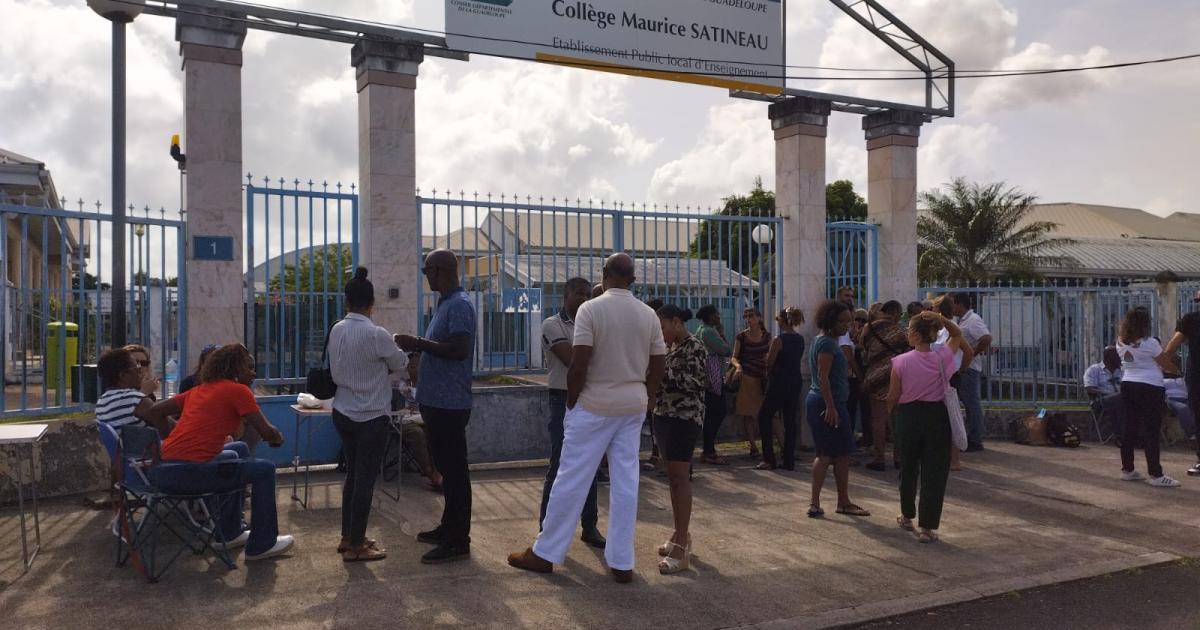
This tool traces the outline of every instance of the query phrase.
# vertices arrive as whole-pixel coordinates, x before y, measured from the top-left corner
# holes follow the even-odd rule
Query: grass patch
[[[12,424],[55,421],[94,419],[95,415],[94,412],[73,412],[71,413],[50,413],[28,416],[15,416],[0,418],[0,424]]]
[[[494,386],[511,386],[530,385],[530,383],[521,379],[504,375],[495,375],[482,378],[477,381],[480,384]]]

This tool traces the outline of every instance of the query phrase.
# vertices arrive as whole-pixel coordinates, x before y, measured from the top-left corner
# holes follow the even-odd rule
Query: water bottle
[[[169,383],[177,381],[178,377],[178,361],[173,357],[167,361],[165,368],[165,378]]]

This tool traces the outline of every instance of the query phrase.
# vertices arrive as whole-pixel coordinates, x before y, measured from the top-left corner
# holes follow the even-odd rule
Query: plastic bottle
[[[175,382],[178,378],[178,361],[173,357],[167,361],[165,368],[165,377],[168,382]]]

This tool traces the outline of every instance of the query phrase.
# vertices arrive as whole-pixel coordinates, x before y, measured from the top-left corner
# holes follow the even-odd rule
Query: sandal
[[[659,570],[661,574],[666,575],[677,573],[687,570],[690,566],[689,561],[690,551],[672,542],[668,542],[669,549],[668,554],[659,561]],[[669,554],[678,548],[682,553],[681,557],[674,557]]]
[[[364,562],[381,560],[387,557],[386,552],[381,550],[372,548],[368,546],[354,549],[348,549],[343,555],[343,562]]]
[[[914,526],[911,519],[904,517],[903,515],[897,516],[896,520],[899,527],[904,530],[910,532],[914,531]]]
[[[705,463],[713,465],[729,465],[729,461],[717,454],[708,454],[703,456],[703,459]]]
[[[823,517],[825,513],[824,510],[817,506],[811,506],[811,504],[807,512],[807,516],[810,518],[819,518]]]
[[[337,548],[337,553],[342,554],[346,553],[351,548],[347,539],[342,539]],[[378,542],[373,539],[367,538],[364,543],[364,547],[376,550],[379,550]]]
[[[847,504],[849,505],[837,507],[836,513],[846,515],[862,517],[870,516],[870,512],[854,504]]]
[[[932,543],[936,542],[940,539],[937,534],[931,530],[926,529],[922,529],[918,535],[918,539],[920,543]]]
[[[670,540],[668,540],[657,548],[657,552],[659,556],[665,557],[669,555],[672,546],[679,546]],[[688,553],[690,553],[692,548],[692,538],[689,531],[684,549]]]
[[[755,470],[773,470],[777,467],[774,465],[766,462],[762,462],[755,466]]]

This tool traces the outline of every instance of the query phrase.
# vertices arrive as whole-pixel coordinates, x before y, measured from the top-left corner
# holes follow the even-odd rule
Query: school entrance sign
[[[446,26],[448,46],[455,50],[568,65],[590,69],[774,95],[783,93],[782,64],[784,47],[781,1],[775,0],[525,0],[446,0]]]

